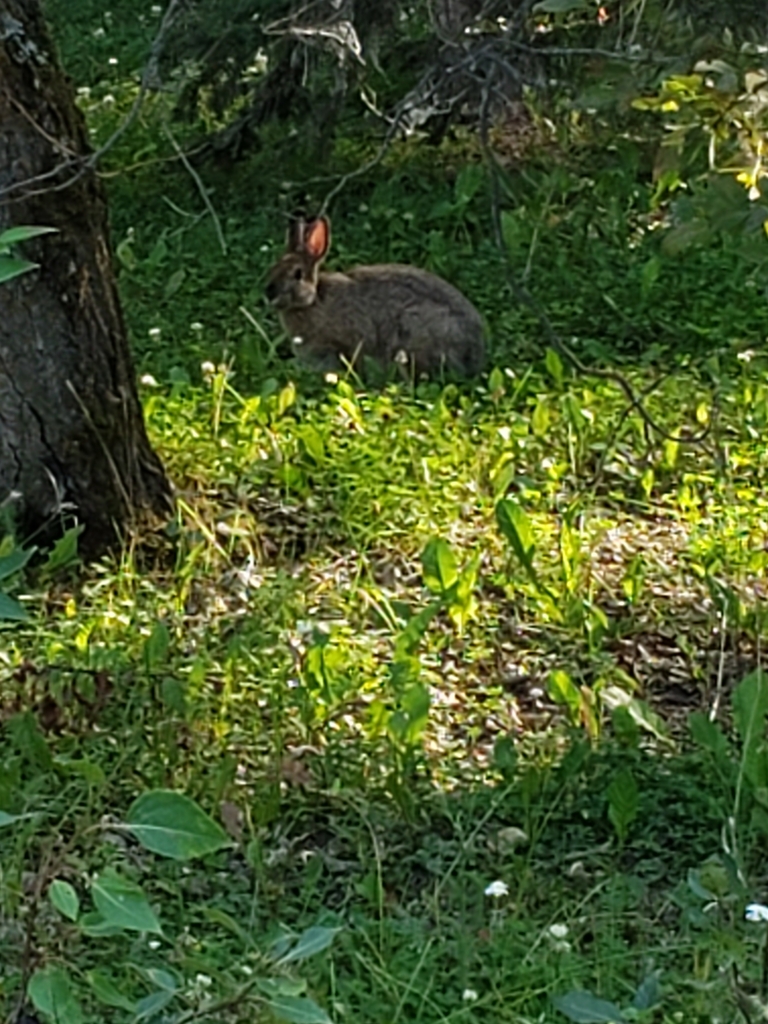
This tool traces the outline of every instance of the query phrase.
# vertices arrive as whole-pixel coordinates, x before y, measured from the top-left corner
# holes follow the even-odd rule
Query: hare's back
[[[443,279],[418,267],[402,264],[378,264],[357,266],[346,272],[347,276],[370,292],[380,292],[382,297],[388,293],[401,301],[408,300],[439,303],[460,313],[472,313],[479,317],[474,307],[460,291]]]
[[[482,368],[485,357],[482,319],[472,303],[457,289],[442,278],[416,267],[396,263],[354,267],[346,276],[353,281],[358,300],[365,304],[378,324],[379,333],[385,337],[390,359],[401,348],[421,372],[431,373],[446,369],[463,374],[474,374]]]

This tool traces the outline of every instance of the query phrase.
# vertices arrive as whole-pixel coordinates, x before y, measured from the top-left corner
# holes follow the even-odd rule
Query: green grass
[[[399,142],[380,169],[346,189],[334,210],[334,264],[399,258],[429,266],[460,284],[488,318],[494,371],[475,383],[364,390],[356,379],[313,379],[279,357],[279,330],[261,295],[266,272],[283,245],[282,179],[309,173],[300,161],[276,171],[272,148],[234,167],[199,167],[228,246],[225,254],[195,182],[171,161],[156,97],[106,163],[120,282],[150,435],[177,489],[177,517],[128,541],[120,557],[52,574],[42,565],[1,580],[30,613],[26,623],[0,625],[0,812],[0,881],[0,1013],[10,1019],[33,972],[65,969],[84,1014],[60,1006],[60,1021],[133,1021],[137,1013],[98,1000],[92,970],[107,971],[124,999],[174,997],[144,1020],[241,1022],[268,1019],[273,996],[310,997],[337,1022],[553,1022],[564,1020],[555,1000],[583,989],[653,1023],[730,1021],[762,987],[765,926],[743,921],[746,902],[765,899],[764,728],[768,704],[762,662],[768,412],[761,272],[726,244],[667,258],[649,228],[649,189],[632,155],[601,151],[581,169],[569,153],[541,157],[507,181],[504,254],[493,244],[488,190],[473,141],[460,135],[439,151]],[[124,826],[136,797],[163,787],[187,794],[229,831],[231,846],[185,862],[153,855]],[[76,19],[59,26],[96,140],[105,139],[132,102],[135,86],[106,62],[117,35],[91,36],[102,13],[80,2]],[[163,937],[130,930],[93,936],[50,901],[50,882],[67,881],[89,911],[93,881],[111,867],[141,888],[163,924]],[[506,257],[581,357],[620,366],[668,437],[653,433],[612,381],[572,375],[544,350],[539,323],[509,298]],[[285,939],[317,924],[341,929],[328,949],[293,964],[280,961]],[[119,68],[135,65],[142,38],[119,3],[112,22],[127,37]],[[339,139],[333,167],[354,165],[368,142]],[[507,884],[506,896],[484,894],[494,880]],[[702,444],[683,440],[709,426]],[[171,125],[184,142],[194,129]]]

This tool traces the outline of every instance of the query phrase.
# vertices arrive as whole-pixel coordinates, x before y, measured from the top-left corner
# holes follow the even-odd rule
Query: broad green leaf
[[[27,986],[27,995],[37,1010],[56,1024],[84,1024],[84,1017],[79,1004],[73,995],[69,973],[59,967],[46,967],[34,972]]]
[[[429,689],[421,683],[417,682],[401,695],[396,710],[392,712],[389,718],[388,727],[390,734],[400,743],[412,745],[417,742],[427,724],[430,704],[430,698]]]
[[[279,394],[277,401],[277,413],[278,417],[283,416],[285,412],[295,404],[296,400],[296,390],[295,386],[292,382],[283,387]]]
[[[106,783],[106,774],[101,766],[87,759],[68,758],[64,756],[57,756],[54,760],[54,765],[57,770],[65,774],[79,777],[85,780],[89,786],[102,788]]]
[[[164,990],[152,993],[138,1001],[135,1006],[136,1015],[134,1019],[136,1023],[145,1020],[151,1020],[174,999],[176,993]]]
[[[450,547],[445,540],[438,538],[433,538],[426,545],[421,556],[424,584],[434,593],[444,595],[456,582],[458,578],[458,573],[456,561]]]
[[[166,283],[164,290],[164,299],[168,300],[179,291],[187,275],[184,268],[179,268],[173,272]]]
[[[647,1010],[652,1008],[660,1003],[662,996],[660,982],[660,971],[654,971],[645,978],[636,991],[633,1001],[633,1006],[638,1010]]]
[[[79,560],[78,551],[78,540],[84,529],[84,524],[80,524],[67,530],[54,545],[49,554],[43,567],[48,572],[54,572],[77,564]]]
[[[93,911],[82,914],[78,921],[78,925],[83,934],[95,938],[102,938],[122,934],[125,930],[117,925],[106,922],[100,913]]]
[[[144,794],[135,801],[129,811],[126,821],[128,827],[142,845],[153,852],[179,860],[184,860],[214,852],[231,843],[224,830],[215,822],[193,801],[184,795],[167,790],[154,790]]]
[[[14,549],[11,553],[0,558],[0,580],[5,579],[13,575],[19,571],[25,566],[36,551],[36,547],[33,546],[25,549],[18,547]]]
[[[137,1013],[137,1006],[135,1001],[124,995],[108,975],[101,970],[95,969],[86,973],[86,979],[97,999],[105,1005],[124,1010],[132,1014]]]
[[[587,992],[579,992],[575,991],[554,999],[554,1004],[558,1010],[576,1024],[625,1024],[625,1019],[619,1009],[612,1003],[598,998]]]
[[[533,566],[533,557],[535,550],[532,527],[529,519],[523,508],[510,498],[504,498],[498,502],[495,509],[497,522],[502,533],[510,544],[515,554],[528,573],[536,581]]]
[[[113,869],[107,869],[94,879],[91,885],[91,893],[95,904],[105,923],[110,926],[128,930],[162,934],[160,923],[150,906],[147,897],[139,886],[117,874]]]
[[[730,749],[727,737],[717,723],[711,720],[707,714],[698,711],[692,713],[687,720],[693,741],[704,749],[708,750],[719,759],[730,760]]]
[[[29,617],[27,612],[19,602],[2,592],[0,592],[0,620],[9,621],[26,621]]]
[[[257,985],[260,991],[271,1000],[278,998],[303,996],[307,989],[307,982],[303,978],[286,976],[277,976],[257,979]],[[288,936],[283,936],[273,944],[274,960],[280,959],[277,954],[282,951],[285,942],[290,940]]]
[[[150,635],[147,639],[144,646],[144,657],[147,670],[151,672],[156,670],[164,664],[167,658],[170,646],[170,633],[166,624],[159,620],[154,626]]]
[[[227,930],[239,939],[244,946],[248,945],[250,941],[249,935],[246,929],[242,927],[238,921],[219,907],[202,907],[202,912],[206,920]]]
[[[547,348],[545,356],[545,365],[548,372],[558,387],[562,387],[564,376],[564,369],[562,361],[558,353],[553,348]]]
[[[742,743],[742,762],[745,775],[754,787],[768,787],[768,750],[765,739],[765,720],[768,713],[768,675],[759,669],[745,677],[734,690],[732,698],[734,721]]]
[[[531,416],[531,427],[536,437],[545,437],[549,431],[550,419],[550,414],[548,406],[545,400],[539,400],[537,403]]]
[[[395,643],[395,659],[398,660],[406,655],[413,654],[421,641],[430,623],[442,608],[441,600],[436,600],[409,619],[407,625],[398,636]]]
[[[609,818],[614,826],[621,843],[625,841],[630,826],[637,816],[639,805],[639,793],[636,781],[630,770],[625,768],[618,772],[612,781],[607,792]]]
[[[49,898],[54,907],[67,918],[72,921],[76,921],[79,913],[79,899],[75,890],[71,884],[63,880],[57,879],[50,884],[48,891]]]
[[[575,723],[579,720],[582,702],[582,695],[580,689],[573,681],[570,675],[565,670],[554,670],[548,675],[546,688],[548,696],[557,704],[566,706],[570,713],[571,721]]]
[[[318,465],[322,465],[325,460],[325,445],[322,437],[315,427],[310,424],[305,424],[300,431],[299,436],[307,452]]]
[[[319,926],[315,926],[307,929],[300,935],[296,943],[279,961],[281,965],[306,959],[327,948],[341,929]]]
[[[278,997],[269,1001],[269,1005],[274,1014],[280,1019],[286,1021],[290,1024],[332,1024],[331,1018],[318,1005],[308,998]]]
[[[717,895],[704,884],[700,876],[700,872],[692,868],[688,870],[687,879],[687,884],[691,892],[698,898],[706,903],[717,900]]]
[[[29,226],[19,225],[8,229],[0,234],[0,247],[11,245],[36,237],[46,234],[55,233],[59,230],[53,227],[33,225]]]
[[[177,978],[169,972],[158,968],[151,968],[144,972],[146,976],[157,988],[168,992],[175,993],[179,987]]]
[[[29,817],[29,815],[18,815],[10,814],[0,810],[0,828],[11,825],[20,820]]]
[[[26,260],[0,254],[0,284],[9,281],[33,269],[37,268],[39,264]]]
[[[488,378],[488,388],[491,394],[495,396],[502,394],[505,389],[505,379],[503,371],[495,365]]]
[[[184,717],[186,713],[186,693],[184,684],[176,679],[170,678],[166,678],[162,680],[161,689],[161,695],[164,704],[179,715]]]

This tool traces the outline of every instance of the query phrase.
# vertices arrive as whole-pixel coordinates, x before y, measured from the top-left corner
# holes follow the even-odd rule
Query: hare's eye
[[[302,269],[297,267],[293,274],[294,279],[297,280],[301,280],[302,276]]]

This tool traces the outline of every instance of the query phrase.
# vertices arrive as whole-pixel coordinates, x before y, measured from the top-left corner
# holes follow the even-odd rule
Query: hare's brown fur
[[[433,274],[413,266],[394,264],[359,266],[345,273],[320,272],[319,266],[329,246],[330,225],[322,218],[305,224],[300,221],[289,236],[288,250],[271,271],[266,295],[274,303],[301,359],[321,370],[342,368],[346,364],[363,366],[368,358],[386,369],[399,364],[416,375],[448,373],[471,376],[483,369],[485,354],[482,319],[476,309],[457,289]]]

